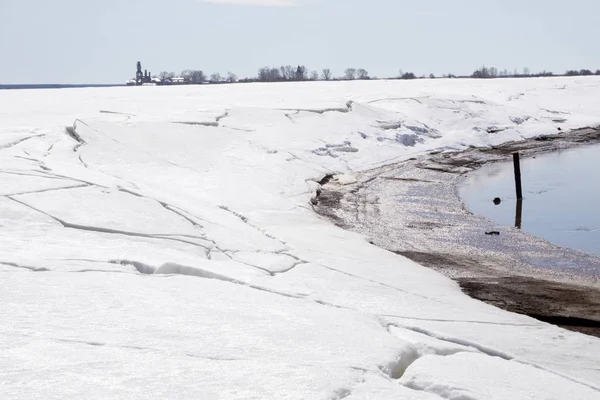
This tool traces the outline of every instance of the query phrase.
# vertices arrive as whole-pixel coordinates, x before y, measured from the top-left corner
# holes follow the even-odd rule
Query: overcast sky
[[[255,76],[258,67],[305,64],[309,69],[331,68],[335,76],[340,76],[347,67],[366,68],[373,77],[395,76],[400,69],[418,74],[469,74],[481,64],[511,70],[529,67],[532,72],[547,70],[561,73],[568,69],[599,69],[598,24],[600,0],[515,0],[493,1],[467,0],[170,0],[0,0],[0,83],[121,83],[134,76],[136,60],[155,74],[163,70],[178,72],[184,69],[201,69],[206,73],[232,71],[241,77]]]

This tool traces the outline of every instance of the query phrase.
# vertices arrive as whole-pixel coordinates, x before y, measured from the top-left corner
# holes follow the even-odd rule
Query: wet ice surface
[[[580,250],[600,256],[600,180],[596,174],[600,169],[600,145],[558,151],[522,159],[521,164],[524,198],[522,205],[521,229],[558,245]],[[516,203],[513,163],[491,163],[469,175],[460,189],[460,195],[465,201],[469,210],[476,214],[483,215],[502,225],[516,226]],[[498,196],[503,201],[498,205],[494,205],[492,200]]]
[[[509,275],[513,269],[536,277],[539,268],[548,273],[561,274],[578,280],[593,281],[600,278],[600,257],[555,245],[510,226],[505,226],[477,214],[468,213],[456,192],[456,186],[462,177],[459,173],[438,171],[441,166],[433,160],[409,162],[370,171],[361,177],[356,185],[341,186],[340,190],[346,194],[338,207],[333,212],[342,225],[364,234],[380,246],[403,254],[412,253],[432,253],[438,256],[437,264],[444,268],[447,275],[455,277],[479,277],[488,273],[485,269],[502,270]],[[440,158],[441,162],[450,161],[455,157]],[[485,233],[498,232],[498,236]],[[474,264],[478,268],[467,268]]]
[[[600,341],[471,300],[450,280],[433,271],[368,243],[363,236],[338,228],[315,213],[310,204],[325,174],[345,174],[345,184],[360,170],[405,159],[429,150],[494,144],[556,130],[555,109],[571,113],[564,129],[600,123],[595,113],[599,79],[473,81],[445,80],[410,82],[316,82],[292,84],[263,84],[0,92],[0,322],[0,398],[101,398],[304,399],[410,399],[461,398],[465,389],[486,400],[485,390],[506,389],[513,399],[530,399],[532,392],[548,398],[552,394],[543,382],[554,380],[577,399],[600,397]],[[477,383],[477,377],[490,378],[483,371],[495,371],[501,379]],[[516,372],[531,384],[509,386]],[[460,357],[461,352],[477,353],[480,357]],[[465,373],[447,378],[448,369]]]

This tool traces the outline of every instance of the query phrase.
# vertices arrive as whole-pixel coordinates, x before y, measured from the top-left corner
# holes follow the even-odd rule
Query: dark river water
[[[521,166],[523,186],[523,199],[520,220],[518,216],[518,207],[515,190],[513,163],[495,163],[486,165],[469,176],[459,190],[460,195],[470,211],[476,214],[484,216],[502,225],[515,226],[527,232],[561,246],[579,250],[600,256],[600,146],[596,145],[559,151],[530,158],[521,159]],[[501,199],[501,204],[495,205],[493,200],[497,197]]]

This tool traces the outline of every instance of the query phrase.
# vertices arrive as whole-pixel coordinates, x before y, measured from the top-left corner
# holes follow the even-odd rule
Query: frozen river
[[[428,152],[486,147],[557,131],[558,122],[564,131],[600,124],[597,105],[600,77],[578,78],[474,80],[455,79],[212,85],[169,87],[99,88],[0,91],[0,322],[0,399],[67,398],[152,398],[333,400],[470,398],[475,400],[600,399],[600,340],[469,298],[453,280],[409,259],[369,243],[367,235],[342,229],[313,210],[325,176],[344,184],[381,165],[402,166],[411,158],[426,158]],[[435,208],[456,206],[462,218],[465,213],[451,186],[440,179],[460,175],[414,167],[420,181],[380,179],[414,191],[403,222],[430,239],[429,252],[452,251],[464,230],[494,250],[521,244],[519,235],[486,236],[487,224],[477,232],[459,218],[435,225],[424,223],[423,218],[453,218]],[[364,209],[375,212],[396,201],[394,197],[358,193]],[[409,249],[416,241],[400,229],[386,231]],[[418,189],[433,194],[421,200]]]
[[[600,146],[596,145],[560,151],[521,160],[523,187],[522,217],[518,218],[518,207],[516,199],[513,167],[512,163],[495,163],[486,165],[471,175],[460,189],[460,194],[471,212],[485,216],[502,225],[519,227],[525,231],[559,245],[600,255],[600,180],[597,175],[600,170]],[[497,205],[492,201],[497,197],[501,199],[501,203]]]

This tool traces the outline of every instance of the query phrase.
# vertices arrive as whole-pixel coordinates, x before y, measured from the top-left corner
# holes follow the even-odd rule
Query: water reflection
[[[600,170],[600,146],[593,145],[521,159],[521,169],[524,200],[519,202],[515,193],[515,181],[513,162],[489,164],[472,174],[460,189],[460,194],[471,212],[485,216],[499,224],[515,227],[559,245],[573,248],[600,255],[600,204],[597,200],[600,196],[600,179],[597,179],[595,171]],[[500,202],[490,200],[500,198]]]
[[[523,200],[521,199],[517,199],[516,204],[515,223],[515,227],[519,229],[523,228],[522,227],[522,212]]]

